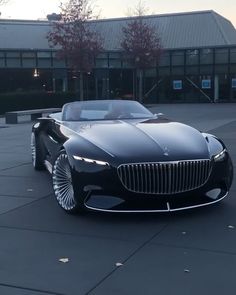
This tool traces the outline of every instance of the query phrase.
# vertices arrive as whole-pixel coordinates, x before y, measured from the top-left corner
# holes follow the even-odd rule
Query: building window
[[[95,60],[97,61],[95,62],[96,64],[96,68],[107,68],[108,66],[108,59],[99,59],[101,58]]]
[[[163,53],[160,57],[159,64],[159,66],[169,66],[170,64],[170,53],[168,52]]]
[[[21,57],[20,52],[7,52],[7,67],[13,68],[17,68],[21,67]]]
[[[215,49],[215,63],[221,64],[224,63],[226,63],[227,65],[228,61],[228,49]]]
[[[236,48],[231,48],[230,51],[230,62],[232,63],[236,63]]]
[[[109,67],[112,68],[121,68],[121,60],[115,59],[109,59]]]
[[[195,50],[187,50],[186,53],[186,64],[189,65],[197,65],[199,62],[199,50],[197,49],[193,49]]]
[[[212,64],[213,62],[213,50],[208,48],[206,49],[201,49],[200,52],[200,63],[203,64]]]
[[[36,67],[36,53],[31,51],[27,52],[22,52],[22,66],[26,68],[32,68]]]
[[[184,65],[184,51],[176,51],[172,52],[172,64],[173,66]]]
[[[37,51],[38,67],[41,68],[51,68],[52,66],[52,64],[51,51],[39,51],[38,53]],[[56,56],[56,52],[55,51],[54,56]]]

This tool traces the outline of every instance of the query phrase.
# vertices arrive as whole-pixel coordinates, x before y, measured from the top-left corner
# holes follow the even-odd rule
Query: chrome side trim
[[[51,175],[52,173],[52,168],[53,168],[51,163],[49,161],[45,160],[44,163],[45,166],[47,170],[48,170]]]
[[[84,206],[88,209],[94,211],[102,212],[121,213],[151,213],[172,212],[176,212],[185,210],[198,208],[206,206],[212,205],[221,201],[228,195],[228,191],[224,196],[217,200],[203,204],[196,205],[187,207],[185,207],[174,209],[169,208],[166,210],[115,210],[103,209],[89,206],[84,203]],[[168,202],[166,203],[168,204]],[[166,206],[168,207],[168,205]]]
[[[54,140],[52,136],[48,135],[49,139],[55,143],[58,144],[58,143],[55,139]]]

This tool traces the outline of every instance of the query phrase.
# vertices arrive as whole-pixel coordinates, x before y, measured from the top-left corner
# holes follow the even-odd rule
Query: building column
[[[53,77],[52,81],[53,91],[55,94],[56,90],[56,79]]]
[[[64,77],[63,79],[63,83],[62,81],[63,85],[62,88],[63,92],[67,92],[68,90],[68,82],[67,77]]]
[[[219,98],[219,77],[220,76],[216,75],[214,77],[214,102],[218,102]]]

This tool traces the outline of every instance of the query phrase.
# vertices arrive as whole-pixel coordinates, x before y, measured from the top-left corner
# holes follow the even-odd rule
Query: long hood
[[[170,161],[196,159],[205,159],[209,158],[209,152],[207,142],[200,132],[189,126],[180,123],[167,121],[168,122],[158,120],[152,120],[140,121],[135,120],[123,121],[109,121],[82,123],[67,123],[67,126],[80,136],[92,143],[101,149],[112,155],[122,163],[129,162],[141,162],[145,161],[149,162],[160,161]]]

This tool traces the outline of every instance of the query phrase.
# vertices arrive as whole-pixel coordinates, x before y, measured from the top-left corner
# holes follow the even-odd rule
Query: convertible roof
[[[236,45],[236,31],[231,22],[212,10],[205,11],[182,13],[144,16],[146,23],[156,27],[158,34],[161,39],[163,48],[168,49],[175,49],[224,46]],[[51,26],[51,21],[5,20],[1,19],[0,22],[0,38],[1,42],[0,49],[39,49],[43,50],[50,49],[46,36]],[[114,19],[107,19],[91,21],[90,25],[103,36],[105,43],[105,49],[111,51],[120,49],[120,42],[122,31],[122,27],[134,18],[116,18]]]

